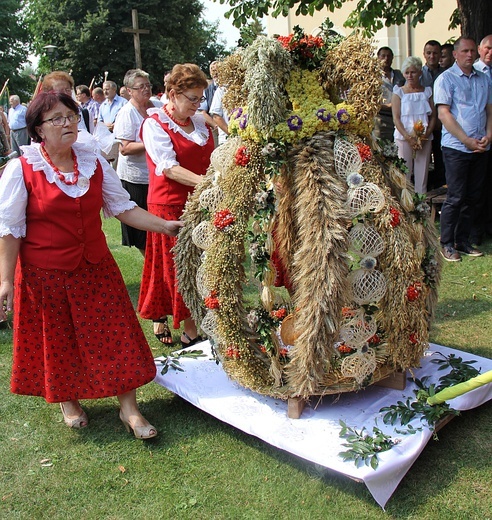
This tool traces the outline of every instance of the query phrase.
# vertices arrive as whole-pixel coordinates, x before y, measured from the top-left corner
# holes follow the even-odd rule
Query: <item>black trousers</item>
[[[442,207],[440,219],[441,229],[441,244],[453,246],[457,244],[469,245],[472,226],[480,201],[487,169],[488,153],[468,153],[449,148],[443,146],[442,150],[446,170],[447,190],[447,197]]]

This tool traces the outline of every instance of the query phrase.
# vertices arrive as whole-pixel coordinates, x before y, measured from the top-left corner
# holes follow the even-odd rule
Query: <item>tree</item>
[[[407,16],[411,17],[413,27],[424,21],[426,13],[433,8],[433,0],[358,0],[357,5],[347,21],[346,27],[363,27],[368,34],[373,34],[384,26],[400,25],[406,22]],[[245,2],[238,0],[219,0],[221,4],[226,3],[231,6],[231,10],[226,13],[227,18],[232,16],[234,25],[240,27],[246,24],[248,20],[260,18],[270,13],[274,17],[287,16],[289,9],[296,7],[295,15],[311,15],[316,11],[326,8],[331,12],[341,7],[347,0],[249,0]],[[478,43],[485,35],[492,34],[492,2],[488,0],[457,0],[457,6],[450,21],[450,28],[461,25],[462,34],[473,37]]]
[[[21,74],[22,66],[27,60],[29,49],[29,35],[23,17],[23,3],[16,0],[2,0],[2,21],[0,25],[0,90],[8,78],[9,80],[8,86],[11,93],[19,94],[22,102],[27,102],[35,82],[28,74]]]
[[[137,8],[140,28],[150,30],[149,34],[142,34],[140,38],[143,69],[149,73],[152,83],[161,84],[164,73],[176,63],[185,62],[195,62],[206,71],[211,60],[222,57],[226,49],[219,39],[217,26],[201,20],[203,7],[199,0],[94,0],[88,3],[77,0],[30,0],[27,18],[30,30],[34,38],[34,48],[41,57],[40,70],[47,72],[50,68],[48,60],[42,49],[48,44],[57,46],[54,67],[71,72],[77,84],[89,84],[94,77],[96,84],[101,84],[106,70],[109,78],[121,84],[126,71],[135,67],[135,55],[132,35],[121,30],[132,25],[131,10]],[[211,41],[210,51],[206,48]]]
[[[246,46],[251,44],[257,37],[261,35],[265,35],[263,23],[256,19],[251,22],[245,25],[240,28],[240,39],[238,43],[239,46]]]

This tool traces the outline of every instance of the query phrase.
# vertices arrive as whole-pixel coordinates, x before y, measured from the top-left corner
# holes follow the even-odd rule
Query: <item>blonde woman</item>
[[[422,62],[420,58],[411,56],[405,59],[402,66],[402,70],[405,80],[403,87],[395,86],[393,91],[392,102],[392,110],[395,127],[394,135],[399,157],[404,159],[409,170],[407,175],[408,179],[414,178],[415,193],[427,193],[427,184],[428,170],[432,145],[432,134],[436,121],[436,113],[432,97],[432,87],[422,87],[420,80],[422,73]]]

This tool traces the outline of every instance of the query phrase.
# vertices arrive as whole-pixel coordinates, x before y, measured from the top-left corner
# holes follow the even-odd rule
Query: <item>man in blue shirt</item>
[[[472,256],[480,256],[484,255],[470,244],[470,234],[476,208],[479,203],[487,169],[488,150],[492,141],[492,84],[486,76],[472,67],[477,55],[477,47],[473,38],[461,37],[454,43],[454,55],[456,62],[436,79],[434,86],[434,101],[438,109],[438,116],[443,125],[442,140],[442,148],[446,171],[446,179],[448,187],[447,197],[441,211],[441,238],[442,254],[446,261],[461,261],[460,253]]]
[[[9,102],[11,107],[8,113],[8,121],[11,132],[11,149],[21,155],[20,145],[21,146],[30,144],[30,139],[27,131],[25,115],[27,111],[26,107],[20,104],[20,99],[18,95],[10,95]]]
[[[101,104],[99,108],[98,124],[103,124],[108,128],[110,132],[113,132],[114,125],[116,117],[121,108],[128,102],[126,99],[117,95],[117,86],[115,82],[107,80],[103,84],[102,90],[106,99]],[[113,166],[116,170],[119,150],[119,142],[115,141],[112,148],[108,154],[102,154]]]
[[[112,81],[104,81],[102,89],[106,99],[100,104],[99,111],[98,122],[104,123],[112,133],[116,116],[121,108],[127,103],[127,100],[117,95],[117,85]]]

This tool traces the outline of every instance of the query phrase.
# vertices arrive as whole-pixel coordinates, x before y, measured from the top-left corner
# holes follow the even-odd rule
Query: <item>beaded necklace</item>
[[[77,159],[73,149],[71,149],[71,153],[74,165],[73,181],[67,181],[64,174],[60,172],[60,170],[54,165],[45,148],[43,144],[40,145],[41,154],[50,166],[54,171],[60,181],[67,185],[73,185],[77,184],[80,172],[79,173]]]
[[[179,126],[181,127],[185,127],[189,125],[190,125],[191,121],[189,115],[183,123],[179,121],[170,114],[165,105],[162,106],[163,110],[170,119]]]

